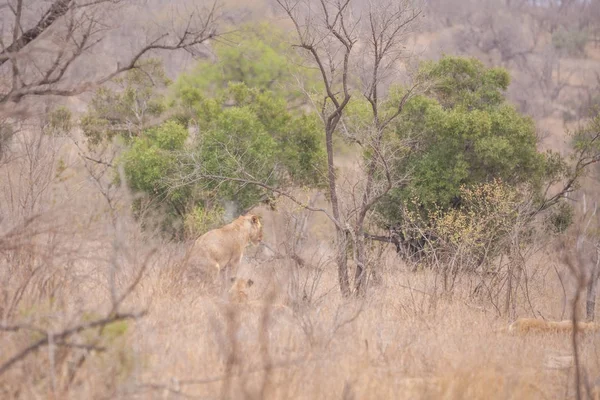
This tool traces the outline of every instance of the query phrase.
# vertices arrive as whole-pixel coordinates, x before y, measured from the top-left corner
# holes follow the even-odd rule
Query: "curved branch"
[[[73,335],[92,328],[105,326],[118,321],[130,319],[137,319],[147,314],[146,310],[138,313],[127,313],[123,314],[119,313],[113,315],[105,318],[85,323],[52,335],[52,340],[57,341],[61,341]],[[15,364],[25,358],[31,353],[35,352],[45,345],[49,343],[50,335],[46,334],[42,339],[40,339],[17,354],[0,366],[0,375],[4,374],[7,371]]]
[[[208,179],[218,181],[223,181],[234,182],[257,186],[285,197],[289,199],[298,205],[309,211],[320,212],[324,213],[336,226],[339,230],[346,230],[335,217],[325,209],[321,208],[313,207],[299,200],[291,194],[279,188],[271,186],[259,181],[241,178],[209,174],[200,174],[193,179],[184,183],[186,184],[190,184],[198,181],[202,179]]]
[[[0,66],[2,65],[12,57],[12,54],[16,53],[22,49],[38,37],[60,18],[65,15],[70,8],[73,2],[72,0],[56,0],[44,14],[35,26],[28,30],[22,33],[22,35],[13,40],[13,43],[4,49],[0,54]],[[15,29],[21,30],[20,19],[15,22]]]

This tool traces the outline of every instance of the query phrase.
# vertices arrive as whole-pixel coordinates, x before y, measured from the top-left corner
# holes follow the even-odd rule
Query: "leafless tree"
[[[570,0],[566,1],[562,0],[550,0],[542,2],[531,0],[520,9],[531,15],[542,23],[543,28],[550,34],[554,33],[561,27],[565,27],[571,25],[576,25],[582,28],[586,19],[585,14],[590,10],[594,10],[590,2]]]
[[[11,107],[28,97],[37,96],[73,96],[109,81],[121,73],[136,68],[144,57],[153,51],[182,49],[190,51],[217,35],[216,26],[220,10],[216,1],[206,7],[199,7],[191,12],[181,24],[181,28],[159,29],[150,35],[148,40],[123,61],[117,62],[116,66],[95,77],[87,79],[77,79],[77,69],[83,63],[97,60],[99,45],[106,37],[111,26],[107,24],[111,16],[115,21],[117,8],[134,4],[128,0],[60,0],[44,1],[34,7],[21,0],[9,0],[2,19],[2,35],[0,39],[0,66],[2,77],[0,81],[0,112],[15,111]]]
[[[472,5],[470,12],[466,13],[462,20],[463,24],[457,32],[456,41],[458,48],[465,53],[471,53],[474,49],[484,57],[491,57],[490,62],[494,64],[499,63],[507,67],[512,64],[520,66],[526,61],[528,56],[534,53],[541,35],[541,28],[538,21],[519,11],[505,6],[498,0],[489,0],[482,3],[478,2]]]
[[[562,65],[560,55],[553,47],[549,46],[544,50],[530,56],[521,66],[526,78],[523,82],[519,82],[520,86],[524,86],[524,92],[531,102],[531,93],[540,93],[540,105],[538,109],[541,116],[548,116],[553,112],[559,98],[564,93],[565,89],[574,88],[569,84],[571,77],[581,71],[573,69],[567,69]]]
[[[350,293],[350,285],[347,266],[347,260],[345,252],[347,243],[347,232],[341,218],[337,181],[334,163],[333,140],[333,135],[342,117],[343,110],[351,99],[349,79],[350,60],[352,49],[357,41],[357,23],[353,21],[350,9],[350,0],[329,5],[326,1],[321,1],[316,7],[319,13],[313,14],[311,2],[289,1],[278,1],[296,27],[300,47],[311,54],[321,73],[325,87],[326,94],[321,106],[321,114],[325,127],[327,155],[329,192],[332,209],[332,221],[336,224],[337,232],[338,257],[337,262],[340,288],[344,294]],[[341,53],[341,57],[335,56]]]
[[[585,13],[586,22],[588,23],[588,27],[591,37],[591,39],[594,43],[597,48],[600,44],[600,1],[594,0],[588,3],[588,7]]]
[[[173,188],[202,181],[235,182],[244,185],[255,185],[275,194],[286,197],[307,210],[324,213],[336,227],[336,260],[340,290],[344,294],[363,293],[366,287],[367,253],[365,225],[374,206],[391,188],[405,180],[405,176],[395,177],[390,167],[407,148],[401,144],[390,144],[385,138],[393,121],[400,116],[407,101],[425,86],[421,80],[415,79],[403,89],[390,95],[383,88],[398,77],[403,59],[410,55],[403,46],[422,15],[421,9],[413,0],[369,2],[365,10],[358,11],[352,8],[351,0],[338,1],[278,0],[279,5],[295,27],[297,41],[293,44],[319,70],[324,89],[322,93],[308,93],[322,120],[326,146],[328,195],[332,210],[315,207],[300,200],[287,188],[275,187],[256,179],[237,162],[239,167],[234,176],[209,174],[202,170],[202,165],[192,159],[183,170],[187,172],[169,183]],[[357,177],[358,182],[350,182],[347,177],[340,177],[335,164],[334,137],[337,133],[341,138],[361,147],[369,156],[364,159]],[[360,94],[370,107],[369,122],[357,122],[345,111],[352,97]],[[351,246],[356,271],[352,288],[348,264],[348,250]]]
[[[591,206],[587,204],[587,196],[583,193],[581,215],[575,227],[575,243],[571,244],[570,255],[566,260],[571,272],[576,279],[579,291],[586,290],[586,321],[592,321],[595,319],[595,310],[598,285],[600,282],[600,239],[597,234],[598,214],[598,205],[595,201]]]
[[[71,384],[91,353],[108,351],[103,341],[105,328],[116,322],[141,318],[146,314],[145,310],[131,312],[123,310],[123,304],[137,288],[155,252],[152,248],[138,264],[139,249],[124,243],[124,229],[116,224],[104,237],[101,224],[89,230],[84,218],[77,223],[65,208],[48,206],[54,201],[49,195],[55,178],[52,162],[56,153],[56,146],[45,141],[32,140],[23,143],[19,151],[25,154],[21,163],[11,163],[11,168],[22,172],[22,179],[3,180],[8,193],[0,202],[0,211],[12,211],[3,220],[0,238],[0,336],[5,343],[14,343],[14,349],[4,352],[0,366],[0,379],[5,383],[14,378],[13,374],[24,364],[23,369],[45,358],[44,347],[48,350],[50,367],[38,379],[49,380],[55,397],[70,390]],[[108,301],[98,308],[86,303],[72,310],[65,306],[65,299],[80,296],[76,286],[90,284],[103,267],[107,267]],[[51,318],[44,318],[44,304],[56,304]],[[23,315],[20,310],[32,303],[38,305],[30,315]],[[84,313],[96,310],[101,314],[89,320]],[[96,253],[110,247],[110,238],[113,246],[107,257]],[[94,242],[103,238],[108,246],[95,247]],[[21,340],[35,334],[35,340]],[[127,218],[121,213],[122,220]]]
[[[322,99],[315,104],[323,120],[327,154],[329,192],[332,210],[331,217],[337,232],[337,264],[340,289],[346,295],[352,292],[348,270],[347,245],[352,242],[357,267],[355,277],[355,290],[359,293],[365,289],[366,268],[365,264],[366,254],[364,225],[368,213],[380,198],[390,190],[394,184],[383,138],[385,130],[392,121],[400,115],[406,102],[417,90],[418,84],[414,84],[398,99],[391,112],[382,112],[383,95],[382,86],[389,73],[399,66],[401,57],[405,55],[403,45],[408,34],[413,30],[418,19],[421,15],[421,9],[412,1],[371,1],[364,13],[356,13],[350,1],[310,1],[278,0],[278,3],[294,24],[297,36],[296,46],[303,51],[318,68],[325,88]],[[360,76],[362,94],[371,106],[371,124],[363,129],[361,137],[354,137],[356,143],[368,150],[371,154],[366,161],[362,185],[362,195],[356,196],[361,199],[356,206],[344,213],[341,202],[339,180],[336,172],[333,139],[335,133],[339,132],[345,115],[345,110],[355,90],[356,72],[353,68],[353,60],[363,66]],[[377,175],[383,176],[383,185],[377,185]]]
[[[574,293],[571,305],[571,320],[573,328],[571,340],[575,371],[575,391],[577,400],[582,398],[584,386],[589,397],[590,393],[590,385],[586,378],[586,368],[582,359],[578,331],[578,321],[582,319],[580,315],[580,300],[584,291],[586,291],[586,321],[593,321],[595,316],[595,309],[597,290],[600,278],[600,240],[598,236],[596,227],[598,222],[598,205],[596,201],[591,207],[587,204],[585,193],[582,197],[582,207],[581,214],[575,224],[572,235],[566,236],[561,244],[562,260],[567,267],[570,274],[574,281]]]

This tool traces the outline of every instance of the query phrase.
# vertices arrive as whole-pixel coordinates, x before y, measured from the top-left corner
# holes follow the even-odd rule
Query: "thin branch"
[[[101,160],[98,160],[90,157],[81,153],[78,154],[83,158],[98,164],[104,165],[110,167],[114,167],[114,165],[112,163]]]
[[[97,20],[84,14],[78,17],[83,22],[75,21],[75,14],[65,23],[66,29],[64,46],[57,50],[47,68],[43,71],[39,68],[40,77],[27,83],[21,82],[23,77],[18,69],[17,60],[15,54],[26,47],[43,33],[52,27],[58,24],[69,11],[103,3],[113,3],[121,0],[99,0],[84,4],[76,4],[71,0],[56,0],[42,16],[37,25],[13,40],[12,44],[2,50],[0,54],[0,66],[10,59],[13,63],[13,81],[12,86],[7,92],[0,94],[0,104],[8,102],[18,102],[25,96],[46,96],[50,95],[68,97],[83,93],[107,82],[127,71],[141,67],[139,63],[142,58],[150,52],[158,50],[172,51],[182,49],[189,49],[194,46],[201,44],[218,36],[215,26],[218,18],[217,11],[217,0],[208,8],[207,13],[200,21],[199,29],[191,29],[192,21],[197,19],[195,12],[191,14],[187,22],[184,32],[171,42],[167,40],[173,34],[167,33],[162,33],[131,56],[126,63],[122,65],[118,63],[114,70],[95,80],[77,83],[73,85],[66,85],[65,75],[70,66],[87,51],[100,42],[104,38],[93,38],[103,29]],[[19,16],[15,26],[17,30],[19,23]],[[75,34],[79,29],[82,33]]]
[[[200,174],[193,179],[184,183],[186,184],[190,184],[198,181],[202,179],[209,179],[217,181],[226,181],[254,185],[283,196],[289,199],[298,205],[309,211],[320,212],[324,213],[340,230],[345,230],[338,220],[331,215],[326,209],[313,207],[299,200],[294,196],[283,190],[266,184],[262,182],[248,179],[209,174]],[[183,185],[183,183],[179,185],[177,186]]]
[[[138,319],[146,315],[147,311],[144,311],[136,313],[117,313],[111,316],[101,319],[78,325],[72,328],[67,329],[59,333],[52,335],[53,340],[58,341],[64,340],[73,335],[89,329],[105,326],[118,321],[133,319]],[[15,364],[27,357],[31,353],[35,352],[45,345],[49,344],[49,335],[46,333],[44,337],[40,339],[17,354],[0,366],[0,375],[4,374],[7,371]]]

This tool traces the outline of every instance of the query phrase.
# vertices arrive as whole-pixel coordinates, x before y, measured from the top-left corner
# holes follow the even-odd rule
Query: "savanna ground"
[[[280,200],[274,210],[261,206],[252,210],[263,218],[265,247],[249,248],[237,276],[253,279],[247,304],[231,304],[210,292],[201,282],[186,282],[180,265],[188,244],[165,240],[150,229],[142,229],[130,209],[137,195],[112,184],[112,171],[100,162],[83,157],[81,132],[68,136],[37,135],[37,127],[24,126],[11,145],[10,155],[0,161],[0,316],[0,398],[156,398],[167,399],[194,398],[491,399],[576,399],[572,336],[551,334],[518,336],[499,331],[519,315],[558,320],[570,318],[577,285],[563,257],[564,249],[561,238],[542,238],[524,252],[521,273],[515,287],[507,288],[508,280],[466,272],[458,274],[449,291],[441,271],[434,268],[415,268],[396,254],[393,246],[373,241],[370,264],[373,270],[365,297],[342,297],[334,260],[334,227],[320,212],[308,212],[289,201]],[[565,123],[558,102],[567,103],[575,97],[568,87],[553,101],[524,86],[512,95],[516,103],[526,93],[540,131],[548,133],[539,146],[566,150]],[[579,337],[578,346],[581,398],[592,398],[600,386],[600,334]],[[591,79],[600,68],[600,53],[596,44],[588,43],[585,60],[567,57],[560,62],[571,68],[581,67],[584,72],[569,75],[573,88]],[[455,25],[422,33],[417,37],[425,57],[436,57],[448,48]],[[360,171],[352,169],[358,164],[349,150],[338,143],[342,187],[349,191]],[[329,207],[323,193],[311,191],[297,193],[298,198],[313,199],[315,207]],[[509,64],[514,75],[527,72]],[[504,272],[511,261],[499,259]],[[598,190],[591,185],[585,191],[593,196]],[[584,295],[576,305],[583,311]]]
[[[503,307],[502,294],[479,297],[472,295],[482,277],[461,275],[451,296],[440,291],[441,277],[431,270],[410,271],[389,245],[380,249],[376,272],[365,299],[344,299],[339,292],[336,273],[331,261],[331,228],[324,217],[301,210],[283,201],[274,212],[263,207],[253,211],[262,216],[267,244],[282,251],[302,230],[304,218],[308,218],[299,254],[306,261],[303,266],[259,248],[249,249],[238,276],[253,278],[249,304],[231,304],[204,291],[201,283],[184,284],[179,275],[178,265],[185,250],[184,245],[161,242],[139,228],[123,206],[112,212],[78,163],[75,152],[67,139],[47,139],[43,146],[24,146],[23,163],[15,163],[3,177],[11,189],[4,193],[5,204],[11,204],[14,218],[32,204],[53,210],[29,223],[21,232],[13,232],[2,245],[11,256],[3,260],[3,311],[15,313],[27,324],[52,331],[79,321],[92,321],[109,315],[117,302],[119,313],[137,314],[134,318],[109,324],[100,331],[90,329],[34,350],[1,376],[3,398],[275,398],[516,398],[570,398],[574,396],[571,336],[559,335],[514,336],[496,331],[510,322],[494,310]],[[519,291],[517,315],[562,319],[568,316],[569,275],[550,245],[527,260],[527,287]],[[585,381],[592,387],[600,373],[600,338],[597,334],[582,338],[579,344]],[[1,335],[2,363],[46,333],[19,331]],[[53,154],[52,149],[60,149],[67,165],[54,180],[55,171],[29,169]],[[41,191],[38,185],[45,173],[51,180]],[[116,193],[121,205],[127,203],[128,193]],[[11,178],[26,171],[19,184]],[[327,204],[322,196],[315,197],[316,204]]]

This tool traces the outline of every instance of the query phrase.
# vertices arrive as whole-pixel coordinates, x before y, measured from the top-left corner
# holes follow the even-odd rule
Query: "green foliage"
[[[258,203],[266,195],[262,187],[245,182],[253,181],[276,187],[299,186],[316,186],[322,184],[326,162],[320,123],[317,115],[297,112],[289,104],[297,94],[286,87],[286,80],[291,80],[291,70],[298,70],[280,51],[284,45],[278,34],[269,34],[263,25],[238,37],[239,46],[217,44],[216,51],[219,58],[216,63],[203,62],[191,72],[180,76],[172,88],[169,104],[173,117],[166,123],[154,128],[144,130],[131,140],[131,145],[122,158],[129,185],[136,191],[146,193],[151,201],[166,208],[169,227],[175,219],[190,235],[196,235],[222,221],[224,201],[233,201],[240,210]],[[188,138],[187,127],[197,133]],[[180,182],[175,188],[167,182]],[[196,177],[190,182],[181,177]]]
[[[69,109],[63,106],[61,106],[49,113],[48,118],[48,124],[46,132],[52,135],[64,135],[69,134],[73,126],[72,115]]]
[[[188,150],[189,155],[201,166],[204,175],[216,178],[202,180],[203,188],[209,190],[221,200],[233,200],[241,208],[246,208],[258,202],[263,196],[264,191],[259,186],[246,184],[235,180],[220,179],[219,177],[237,178],[245,180],[256,181],[272,186],[317,186],[323,183],[325,164],[324,144],[320,132],[319,121],[315,115],[296,115],[287,110],[287,105],[284,99],[271,92],[248,87],[242,83],[230,83],[216,99],[201,99],[196,103],[190,103],[192,109],[197,110],[192,118],[203,133]],[[208,109],[208,113],[201,112]]]
[[[133,139],[131,147],[123,156],[123,162],[128,183],[133,189],[165,195],[167,190],[162,181],[165,175],[176,168],[175,150],[182,150],[184,142],[187,136],[187,130],[177,122],[168,121],[160,126],[148,129],[144,135]]]
[[[289,43],[286,36],[283,32],[269,24],[253,24],[243,26],[236,32],[227,36],[227,41],[221,42],[216,42],[213,49],[216,54],[216,62],[206,61],[198,63],[191,73],[180,77],[175,85],[178,96],[185,103],[195,103],[200,98],[206,96],[213,97],[217,96],[233,82],[238,83],[243,83],[249,88],[258,89],[269,92],[290,102],[304,98],[304,94],[297,89],[297,78],[306,78],[311,86],[320,84],[316,71],[311,71],[300,66],[301,60],[296,54],[290,51]]]
[[[475,185],[471,188],[461,187],[460,194],[462,201],[461,207],[446,211],[437,209],[432,214],[432,219],[436,228],[436,236],[445,238],[447,242],[457,246],[466,244],[471,247],[482,247],[494,238],[509,230],[518,216],[519,194],[517,190],[495,179],[493,181]]]
[[[123,153],[119,161],[123,165],[128,185],[135,191],[149,194],[151,200],[157,203],[157,208],[165,208],[161,205],[166,205],[166,215],[162,223],[163,230],[172,231],[173,221],[183,216],[183,211],[187,206],[190,195],[190,189],[185,187],[171,189],[167,178],[178,171],[178,163],[177,152],[182,150],[188,134],[187,129],[177,122],[170,120],[159,126],[146,130],[144,134],[132,139],[131,147]],[[135,208],[139,211],[140,199],[135,204]]]
[[[546,226],[549,231],[553,233],[561,233],[565,232],[572,223],[574,219],[574,208],[572,205],[565,202],[560,202],[552,211],[548,216],[546,220]]]
[[[575,131],[571,133],[572,139],[572,144],[575,150],[574,157],[582,160],[582,162],[594,161],[599,153],[600,155],[600,111],[597,110],[594,118],[590,119],[588,123],[579,127]]]
[[[505,103],[504,92],[510,84],[510,75],[504,68],[486,68],[482,62],[475,58],[466,58],[454,56],[445,56],[437,62],[431,61],[422,63],[420,70],[421,77],[434,82],[429,93],[445,109],[457,108],[474,109],[488,109]]]
[[[196,238],[211,229],[216,228],[223,224],[223,220],[222,217],[224,213],[224,208],[217,206],[211,211],[201,204],[199,204],[184,216],[184,226],[187,237]]]
[[[440,207],[444,210],[461,203],[461,187],[469,188],[498,179],[511,186],[525,185],[531,194],[539,189],[543,182],[553,178],[561,169],[564,161],[554,153],[538,153],[535,127],[531,118],[519,114],[514,107],[506,103],[503,94],[509,83],[509,77],[505,70],[494,68],[487,68],[477,60],[454,57],[446,57],[436,63],[430,62],[424,64],[420,72],[434,81],[427,95],[416,96],[407,103],[402,115],[395,125],[396,135],[402,139],[411,138],[412,148],[408,155],[395,165],[396,173],[401,174],[411,171],[412,181],[407,185],[393,189],[379,209],[388,225],[395,225],[402,222],[402,209],[400,205],[416,199],[415,210],[419,210],[425,221],[431,217],[431,213]]]
[[[122,320],[120,321],[116,321],[109,324],[104,327],[103,331],[103,335],[107,340],[111,342],[119,338],[124,336],[128,330],[129,326],[128,321]]]
[[[244,84],[236,83],[228,86],[222,93],[220,109],[210,114],[208,120],[201,121],[203,116],[200,112],[194,116],[205,133],[200,139],[196,150],[206,174],[241,178],[265,183],[269,185],[319,185],[325,159],[322,140],[320,138],[318,121],[315,116],[294,115],[288,111],[284,100],[273,93],[250,88]],[[219,194],[227,199],[236,200],[241,207],[246,207],[256,202],[261,196],[262,190],[255,186],[248,186],[242,189],[243,184],[236,182],[221,182],[217,180],[213,183],[219,186]]]
[[[212,175],[220,177],[238,177],[263,182],[273,186],[275,177],[271,175],[274,165],[277,144],[261,122],[258,116],[247,106],[224,109],[214,123],[213,128],[204,135],[200,147],[196,151],[200,157],[202,167],[206,175]],[[207,185],[211,188],[219,187],[218,193],[225,199],[236,199],[241,207],[247,207],[257,201],[261,195],[261,189],[253,185],[242,188],[241,183],[215,178],[207,181]]]
[[[574,28],[575,29],[568,29],[561,27],[552,34],[552,45],[563,54],[570,56],[585,56],[585,47],[589,39],[589,34],[587,30]]]
[[[80,119],[80,124],[83,133],[86,137],[90,146],[94,146],[99,144],[106,140],[110,141],[117,133],[116,129],[112,129],[107,119],[101,118],[88,112]]]
[[[519,211],[521,193],[514,187],[507,185],[497,178],[491,181],[473,185],[469,188],[465,186],[459,187],[459,194],[462,200],[460,207],[450,208],[435,207],[430,211],[427,231],[429,238],[428,245],[425,257],[431,256],[436,261],[442,261],[441,266],[447,266],[453,264],[443,262],[443,257],[460,259],[460,265],[450,269],[459,268],[463,270],[478,268],[485,260],[494,256],[496,252],[502,248],[503,239],[515,225],[520,216]],[[410,207],[410,203],[404,208],[404,214],[409,226],[414,227],[419,231],[422,221],[416,207]]]
[[[575,189],[580,178],[588,173],[590,168],[595,168],[598,172],[598,162],[600,159],[600,112],[596,109],[596,115],[585,124],[580,126],[575,131],[567,133],[571,138],[571,144],[574,150],[571,156],[574,167],[570,174],[569,178],[575,181]]]
[[[138,136],[147,125],[151,118],[160,116],[166,109],[165,99],[157,91],[167,86],[170,82],[165,73],[160,61],[152,59],[141,63],[140,67],[129,71],[123,76],[113,80],[114,88],[104,87],[97,90],[90,104],[88,111],[79,121],[84,134],[92,146],[112,139],[116,134],[128,139]]]

